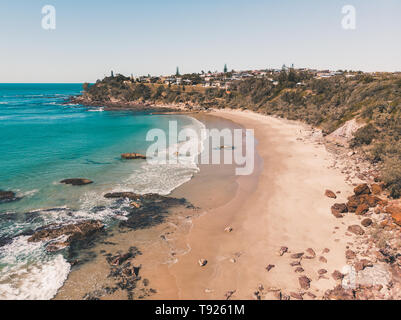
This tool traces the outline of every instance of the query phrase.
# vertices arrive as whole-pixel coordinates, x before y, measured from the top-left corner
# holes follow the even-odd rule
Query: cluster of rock
[[[12,191],[6,191],[0,190],[0,203],[3,203],[15,201],[19,199],[18,197],[17,199],[16,193]]]
[[[98,233],[104,229],[104,224],[97,220],[91,220],[66,225],[58,225],[52,224],[38,229],[28,238],[28,242],[38,242],[43,241],[47,243],[46,248],[47,251],[52,252],[58,251],[64,249],[72,243],[76,241],[82,241],[86,240],[90,237]]]
[[[331,151],[335,158],[332,168],[339,169],[346,177],[346,182],[354,187],[354,194],[348,198],[346,203],[335,203],[331,209],[333,215],[338,218],[344,217],[346,213],[354,213],[356,218],[360,219],[360,224],[354,224],[347,227],[346,236],[352,236],[354,240],[349,242],[345,253],[348,269],[341,285],[327,291],[323,299],[401,299],[401,202],[389,198],[383,184],[379,182],[380,172],[379,166],[364,159],[363,155],[337,145],[326,144],[327,148]],[[363,181],[362,185],[359,181]]]
[[[196,209],[193,205],[187,202],[185,198],[177,198],[164,196],[157,194],[147,194],[141,195],[131,192],[114,192],[105,194],[104,197],[111,200],[115,200],[114,205],[122,206],[122,210],[128,213],[127,220],[121,221],[119,224],[120,228],[128,228],[134,230],[151,227],[164,222],[168,214],[170,208],[175,207],[182,206],[189,209]],[[125,203],[129,202],[128,207]]]
[[[327,263],[327,259],[323,256],[331,251],[327,248],[324,249],[319,257],[318,256],[313,248],[309,248],[302,252],[291,253],[287,246],[283,246],[278,250],[277,255],[281,257],[286,256],[290,257],[290,265],[293,269],[294,273],[299,274],[298,283],[299,289],[295,291],[288,290],[288,292],[279,288],[272,287],[264,289],[263,285],[258,285],[258,290],[254,292],[254,297],[259,300],[265,298],[269,299],[269,297],[280,300],[285,300],[296,299],[294,300],[314,299],[318,298],[317,295],[311,292],[311,284],[313,280],[308,276],[307,276],[301,262],[305,259],[307,260],[318,259],[321,264]],[[336,270],[330,276],[336,281],[341,281],[344,276],[340,271]],[[317,271],[318,279],[327,277],[328,271],[322,268]],[[266,268],[267,272],[270,272],[276,266],[270,263]]]
[[[136,266],[133,261],[137,256],[143,254],[135,247],[130,247],[128,252],[118,252],[114,255],[110,253],[105,254],[106,260],[110,268],[108,278],[112,279],[115,283],[112,287],[105,287],[86,294],[83,298],[85,300],[100,300],[103,296],[111,295],[118,291],[126,292],[128,300],[139,299],[143,299],[156,293],[156,289],[149,288],[149,279],[143,279],[140,275],[141,265]]]
[[[347,203],[337,203],[332,206],[331,209],[332,214],[337,218],[343,218],[345,213],[354,213],[359,216],[366,216],[374,213],[378,215],[382,213],[388,214],[388,219],[386,219],[387,223],[391,224],[391,222],[401,227],[401,206],[398,202],[379,197],[383,191],[382,184],[375,183],[370,186],[366,183],[358,185],[354,189],[354,195],[350,196]],[[367,218],[362,220],[361,224],[365,227],[371,226],[374,220]],[[361,235],[365,233],[358,228],[354,226],[350,231]]]

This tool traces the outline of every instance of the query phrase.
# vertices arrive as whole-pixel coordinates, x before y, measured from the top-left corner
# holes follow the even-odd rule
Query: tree
[[[227,73],[228,69],[226,63],[224,66],[224,73]]]
[[[177,65],[176,72],[176,76],[180,76],[179,68]]]

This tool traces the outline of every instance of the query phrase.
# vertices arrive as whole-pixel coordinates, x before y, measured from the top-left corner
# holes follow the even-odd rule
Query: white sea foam
[[[98,107],[100,108],[88,109],[89,112],[103,112],[104,110],[104,108],[102,107]]]
[[[193,175],[200,171],[196,161],[197,157],[203,150],[205,137],[203,135],[205,127],[203,123],[191,117],[192,124],[183,128],[188,128],[193,129],[197,132],[198,140],[192,140],[189,142],[194,144],[195,150],[198,150],[198,153],[190,155],[182,155],[184,154],[175,155],[176,150],[179,150],[184,143],[180,143],[177,145],[170,146],[165,150],[160,152],[159,157],[163,157],[167,155],[170,157],[177,158],[177,163],[171,164],[154,164],[146,162],[139,168],[134,169],[133,174],[126,179],[123,183],[113,190],[114,192],[130,190],[139,194],[156,193],[162,195],[168,195],[176,188],[192,179]]]
[[[47,300],[53,298],[66,279],[70,271],[70,264],[60,255],[52,256],[48,255],[44,252],[42,243],[29,243],[26,236],[23,236],[15,238],[12,243],[0,248],[0,263],[7,265],[0,272],[0,300],[21,300],[25,299],[38,300]]]

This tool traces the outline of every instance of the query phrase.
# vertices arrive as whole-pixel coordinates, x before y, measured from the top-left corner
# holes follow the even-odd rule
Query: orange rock
[[[134,201],[130,203],[130,207],[131,206],[135,208],[140,208],[141,206],[138,202]]]
[[[386,208],[386,213],[392,214],[391,215],[394,221],[397,225],[401,226],[401,207],[399,206],[393,205]]]
[[[337,198],[336,194],[332,191],[330,190],[326,190],[325,192],[325,196],[331,198],[335,199]]]
[[[367,212],[369,211],[369,206],[365,203],[361,203],[363,204],[360,204],[357,208],[355,212],[356,215],[363,215]]]
[[[369,186],[365,183],[366,184],[361,184],[354,188],[354,192],[356,196],[364,194],[370,194],[371,192]]]
[[[122,159],[130,160],[137,159],[146,159],[146,156],[138,153],[123,153],[125,154],[121,154]]]
[[[383,190],[381,185],[379,184],[372,184],[371,187],[372,193],[376,195],[380,194]]]

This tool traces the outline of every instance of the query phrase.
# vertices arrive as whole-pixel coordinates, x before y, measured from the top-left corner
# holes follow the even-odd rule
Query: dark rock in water
[[[80,186],[84,185],[91,184],[94,182],[88,179],[80,178],[74,178],[72,179],[67,179],[60,181],[60,183],[73,185],[74,186]]]
[[[127,253],[122,254],[118,254],[114,256],[110,256],[106,258],[106,260],[110,265],[114,266],[118,266],[122,264],[128,260],[131,259],[135,258],[137,255],[141,255],[142,253],[135,247],[131,247]]]
[[[10,191],[6,191],[0,190],[0,203],[2,203],[14,201],[18,200],[21,198],[17,198],[15,192]]]
[[[48,250],[52,252],[60,250],[66,247],[75,241],[80,241],[95,234],[100,231],[103,230],[104,226],[100,221],[94,220],[86,221],[74,224],[64,225],[56,225],[54,224],[46,226],[35,231],[35,232],[29,239],[28,237],[28,242],[32,242],[47,241],[52,240],[64,235],[67,238],[63,241],[50,243]]]
[[[121,154],[122,159],[130,160],[141,159],[146,159],[146,156],[138,153],[123,153],[125,154]]]
[[[134,199],[138,199],[142,196],[141,195],[131,192],[116,192],[112,193],[108,193],[104,195],[105,198],[110,199],[127,198],[132,200]]]
[[[93,207],[91,210],[92,213],[97,213],[105,210],[108,208],[105,206],[95,206],[97,207]]]
[[[0,237],[0,247],[4,246],[11,243],[13,239],[14,238],[8,237]]]
[[[133,229],[138,229],[150,227],[162,223],[168,212],[168,208],[175,206],[187,206],[188,202],[183,198],[181,199],[163,196],[156,194],[149,194],[141,195],[131,192],[116,192],[107,194],[103,197],[110,199],[118,199],[113,205],[120,205],[120,207],[115,206],[111,208],[124,213],[129,219],[120,223],[120,227],[127,227]],[[123,199],[128,199],[135,202],[138,206],[124,206]]]
[[[58,226],[54,224],[46,226],[35,232],[33,236],[28,239],[28,242],[35,242],[54,239],[60,236],[65,235],[69,236],[69,239],[75,238],[84,237],[89,234],[100,230],[104,228],[104,225],[100,221],[94,220],[86,221],[74,224],[64,225]]]
[[[19,236],[32,236],[35,232],[35,231],[31,229],[26,229],[28,230],[24,230],[21,234],[20,232]]]

